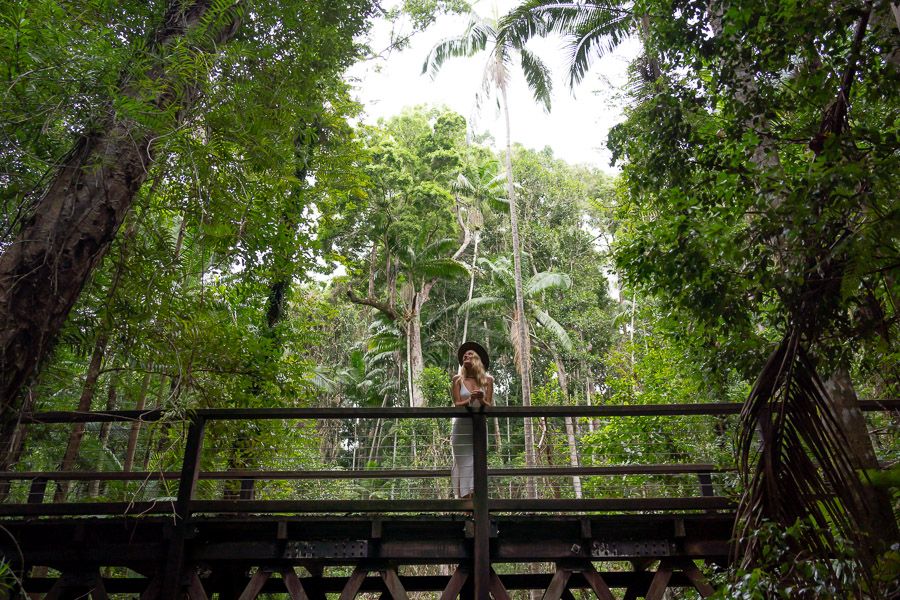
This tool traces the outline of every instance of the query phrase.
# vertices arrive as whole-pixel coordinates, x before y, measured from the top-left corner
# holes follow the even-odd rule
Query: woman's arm
[[[465,406],[469,402],[460,398],[460,387],[462,380],[459,374],[454,374],[452,379],[451,388],[451,396],[455,407],[456,406]]]

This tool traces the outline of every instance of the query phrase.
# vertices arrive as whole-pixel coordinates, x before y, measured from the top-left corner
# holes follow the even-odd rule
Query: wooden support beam
[[[380,571],[380,574],[393,600],[409,600],[407,593],[399,579],[396,569],[393,566]]]
[[[241,594],[238,600],[255,600],[261,591],[266,582],[271,576],[272,572],[268,569],[259,568],[253,575]]]
[[[161,582],[160,577],[156,576],[149,579],[149,581],[146,587],[140,596],[140,600],[156,600],[159,596],[161,588]]]
[[[106,590],[101,576],[98,569],[98,571],[94,573],[89,584],[89,593],[92,600],[110,600]]]
[[[292,600],[310,600],[301,582],[293,568],[287,568],[282,571],[282,579],[291,599]]]
[[[161,594],[161,599],[166,600],[178,598],[184,565],[186,533],[191,511],[190,505],[197,482],[200,468],[200,456],[202,448],[205,425],[205,420],[195,414],[189,427],[179,483],[177,500],[175,506],[175,516],[176,520],[175,531],[170,543],[162,585]]]
[[[494,600],[510,600],[509,594],[497,573],[491,568],[490,591]]]
[[[574,596],[571,591],[567,588],[562,590],[562,600],[576,600]]]
[[[45,600],[59,600],[68,596],[77,594],[80,598],[90,598],[94,600],[110,600],[98,570],[92,573],[83,573],[79,574],[63,573],[44,597]]]
[[[582,574],[596,596],[600,600],[615,600],[614,596],[602,576],[597,572],[592,563],[588,562],[582,572]]]
[[[47,478],[42,477],[38,477],[32,480],[29,490],[27,502],[29,504],[42,504],[44,501],[48,480]]]
[[[646,596],[646,600],[662,600],[666,590],[673,571],[671,562],[664,558],[660,563],[648,589]]]
[[[348,579],[340,595],[340,600],[353,600],[356,596],[363,582],[367,577],[369,570],[368,566],[358,565],[354,570]]]
[[[569,578],[571,577],[572,571],[568,569],[558,567],[549,585],[542,598],[542,600],[560,600],[563,592],[566,588]]]
[[[440,600],[455,600],[459,595],[468,577],[468,571],[463,565],[459,565],[454,572],[447,584],[441,595]]]
[[[714,594],[715,590],[699,569],[694,561],[688,558],[676,559],[675,563],[685,574],[703,598],[709,597]]]
[[[475,600],[490,600],[491,569],[490,552],[490,525],[488,491],[487,462],[487,433],[486,418],[484,412],[476,412],[472,414],[473,440],[473,477],[474,481],[473,508],[475,525],[473,571]]]
[[[197,572],[193,571],[188,579],[187,588],[187,593],[189,600],[208,600],[208,597]]]
[[[51,588],[44,597],[44,600],[59,600],[67,589],[66,577],[64,574],[59,577]]]

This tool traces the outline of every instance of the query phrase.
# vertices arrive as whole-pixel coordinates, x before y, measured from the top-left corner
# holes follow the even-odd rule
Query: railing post
[[[488,505],[487,448],[487,434],[486,417],[483,411],[476,411],[471,414],[473,421],[474,492],[473,497],[473,509],[475,525],[474,546],[474,563],[473,567],[475,600],[489,600],[490,580],[490,521]]]
[[[43,477],[38,477],[33,479],[29,489],[27,504],[41,504],[44,502],[48,479]]]
[[[196,414],[192,416],[188,432],[175,509],[176,524],[174,534],[171,540],[164,573],[160,599],[174,599],[179,597],[179,590],[184,563],[185,545],[188,523],[191,514],[190,505],[199,475],[200,467],[200,457],[205,426],[205,418]]]

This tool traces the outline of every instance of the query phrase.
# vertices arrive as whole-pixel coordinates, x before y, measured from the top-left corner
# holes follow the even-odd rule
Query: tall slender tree
[[[551,101],[551,84],[549,71],[542,61],[517,38],[501,35],[496,20],[484,19],[473,13],[465,30],[461,35],[443,40],[430,51],[425,60],[422,71],[434,78],[448,58],[470,57],[485,51],[489,54],[484,70],[483,83],[485,91],[498,93],[505,123],[506,139],[505,163],[507,179],[507,196],[509,201],[515,285],[516,315],[513,324],[517,341],[523,406],[531,406],[531,364],[528,343],[528,327],[525,313],[522,276],[522,255],[514,180],[512,170],[512,152],[508,94],[512,68],[516,57],[536,100],[549,112]],[[535,466],[533,429],[529,420],[525,421],[526,464],[529,468]],[[536,497],[533,479],[528,478],[528,492],[530,497]]]

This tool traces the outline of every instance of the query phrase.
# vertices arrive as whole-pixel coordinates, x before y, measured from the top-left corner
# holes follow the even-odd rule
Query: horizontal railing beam
[[[374,408],[332,408],[313,407],[307,408],[233,409],[202,409],[194,412],[207,420],[332,419],[362,419],[381,418],[392,419],[447,418],[463,416],[470,412],[464,408],[443,407],[439,408],[416,408],[396,407]],[[516,406],[490,407],[485,411],[489,417],[592,417],[596,418],[611,417],[718,415],[739,414],[744,403],[698,403],[694,404],[609,405],[599,406],[536,406],[528,407]],[[161,419],[163,413],[159,410],[145,411],[122,410],[124,411],[87,412],[60,411],[35,413],[23,415],[22,422],[32,424],[131,421],[153,422]],[[900,410],[900,399],[860,401],[860,408],[866,412]]]
[[[192,514],[251,514],[372,513],[427,513],[472,512],[472,499],[398,500],[373,499],[368,500],[193,500],[190,505]],[[530,513],[553,512],[620,512],[665,511],[732,510],[737,504],[727,497],[706,497],[633,498],[575,499],[489,499],[488,504],[490,512],[515,512]],[[50,516],[125,515],[134,516],[172,514],[175,510],[174,501],[155,502],[113,502],[46,504],[0,504],[0,516]]]
[[[214,471],[199,472],[199,480],[231,480],[242,479],[265,480],[296,480],[313,479],[350,480],[355,479],[442,478],[450,476],[450,469],[368,469],[364,470],[249,470]],[[488,469],[488,477],[523,476],[560,476],[665,475],[734,472],[736,467],[723,467],[710,464],[636,464],[600,466],[570,467],[499,468]],[[41,479],[61,481],[128,481],[173,480],[180,478],[180,472],[174,471],[156,472],[146,471],[134,472],[94,471],[0,471],[0,481],[12,481]]]

